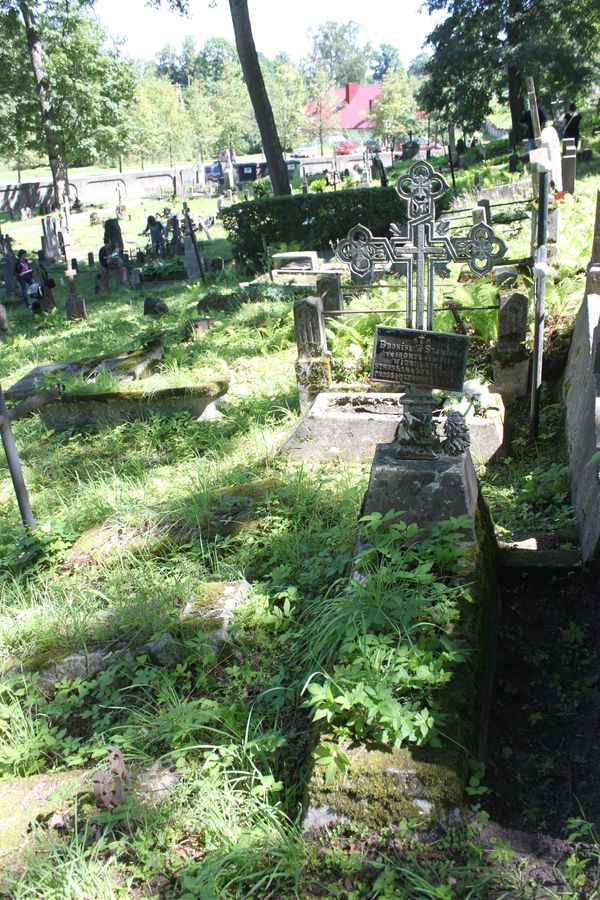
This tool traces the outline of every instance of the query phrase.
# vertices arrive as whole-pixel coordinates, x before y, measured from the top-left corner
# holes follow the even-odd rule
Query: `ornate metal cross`
[[[503,240],[496,235],[492,228],[483,223],[472,226],[466,236],[448,237],[447,232],[449,225],[447,220],[435,221],[435,202],[447,192],[448,185],[443,176],[426,161],[417,161],[396,183],[395,188],[400,197],[408,201],[408,220],[404,229],[394,223],[390,227],[391,237],[375,237],[367,227],[357,224],[336,247],[337,256],[358,276],[367,277],[377,270],[385,270],[393,263],[406,274],[406,327],[433,330],[434,276],[449,277],[448,262],[466,262],[471,270],[479,275],[485,274],[505,255],[507,248]]]

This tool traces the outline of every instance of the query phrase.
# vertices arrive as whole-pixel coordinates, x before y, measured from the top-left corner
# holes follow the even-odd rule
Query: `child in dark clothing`
[[[28,293],[29,286],[31,285],[33,280],[31,267],[27,259],[25,250],[19,250],[17,257],[17,261],[15,265],[14,273],[17,279],[23,304],[30,310],[30,305]]]

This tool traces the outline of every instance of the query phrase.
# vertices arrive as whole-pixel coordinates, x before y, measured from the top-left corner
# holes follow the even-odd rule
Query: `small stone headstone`
[[[141,268],[137,267],[131,269],[130,278],[130,283],[133,288],[137,288],[141,287],[142,281],[142,275]]]
[[[45,259],[49,262],[53,262],[59,259],[61,255],[60,245],[56,218],[53,216],[47,216],[42,221],[43,236],[42,237],[42,248],[45,254]]]
[[[163,315],[168,313],[169,309],[166,303],[160,298],[156,296],[150,296],[145,298],[144,303],[144,315]]]
[[[322,302],[324,311],[344,310],[344,302],[341,285],[341,276],[335,272],[335,274],[319,276],[317,279],[317,290]]]
[[[208,317],[201,317],[192,319],[186,321],[184,328],[185,339],[188,340],[199,334],[203,334],[207,332],[212,325],[214,320]]]
[[[94,266],[94,253],[90,251],[87,255],[88,263],[89,268]]]
[[[498,351],[502,354],[514,352],[520,349],[526,340],[527,329],[528,299],[526,295],[519,293],[513,293],[509,295],[501,295],[498,313]]]
[[[327,344],[323,318],[323,305],[320,297],[309,297],[304,299],[298,300],[294,303],[294,318],[296,338],[299,357],[305,357],[320,356],[327,352]]]
[[[186,271],[187,279],[193,281],[200,279],[201,273],[198,258],[194,244],[193,239],[191,234],[185,234],[184,239],[184,266]]]
[[[70,293],[67,300],[66,307],[66,316],[68,320],[83,319],[87,319],[87,313],[85,300],[74,293]]]

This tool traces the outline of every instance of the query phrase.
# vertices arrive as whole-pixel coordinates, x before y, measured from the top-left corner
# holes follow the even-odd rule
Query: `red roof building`
[[[339,125],[342,130],[364,130],[372,127],[372,121],[370,115],[376,100],[381,93],[381,84],[362,85],[354,82],[349,82],[343,86],[335,88],[335,93],[339,103],[338,107]]]

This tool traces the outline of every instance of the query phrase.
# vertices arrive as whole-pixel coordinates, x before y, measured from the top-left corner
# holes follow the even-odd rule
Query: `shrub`
[[[234,205],[222,210],[219,215],[236,252],[249,267],[255,268],[259,266],[263,251],[262,238],[269,244],[296,241],[304,248],[321,249],[345,236],[359,221],[377,235],[388,235],[391,222],[402,224],[406,221],[406,206],[392,187],[341,191],[319,194],[306,194],[266,199]]]

